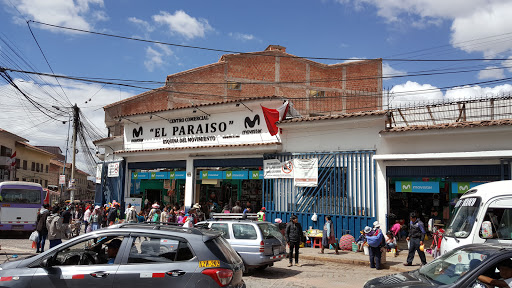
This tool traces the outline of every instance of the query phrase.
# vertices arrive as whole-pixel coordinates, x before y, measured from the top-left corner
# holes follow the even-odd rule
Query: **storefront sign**
[[[103,164],[99,164],[97,165],[96,176],[96,182],[94,183],[101,184],[101,177],[103,166]]]
[[[59,175],[59,185],[65,185],[66,183],[66,176],[64,175]],[[101,182],[101,178],[100,176],[100,180]],[[98,183],[97,181],[96,183]]]
[[[263,179],[263,173],[257,170],[256,171],[240,170],[238,171],[201,171],[200,174],[200,179],[204,180],[221,179],[236,179],[240,180],[255,179]]]
[[[466,192],[472,188],[484,183],[480,182],[452,182],[452,188],[451,192],[454,194],[462,194]]]
[[[425,193],[439,193],[439,182],[423,182],[401,181],[397,181],[396,180],[395,185],[396,192],[404,192]]]
[[[294,169],[294,186],[305,187],[316,187],[318,184],[318,158],[313,158],[309,159],[293,159]]]
[[[142,198],[131,198],[127,197],[126,199],[125,197],[125,212],[129,204],[131,204],[131,206],[135,207],[135,208],[138,214],[141,210],[141,208]]]
[[[220,145],[238,144],[265,143],[278,142],[277,138],[270,135],[261,109],[259,103],[255,103],[251,112],[245,109],[238,109],[234,112],[208,115],[200,113],[194,114],[188,117],[170,119],[167,121],[161,119],[137,124],[133,123],[125,123],[124,138],[124,149],[129,150],[138,150],[181,147],[213,146]]]
[[[169,172],[133,172],[132,175],[132,179],[146,180],[149,179],[186,179],[186,171],[173,171]]]
[[[264,160],[264,179],[289,178],[294,178],[294,167],[293,160],[282,162],[277,159],[272,159],[268,160]]]
[[[119,162],[115,162],[113,163],[109,163],[108,166],[108,177],[119,177]]]

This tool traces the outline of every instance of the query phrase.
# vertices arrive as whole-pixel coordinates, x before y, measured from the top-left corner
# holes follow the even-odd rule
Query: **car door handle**
[[[91,276],[97,278],[105,278],[111,273],[108,273],[104,271],[100,271],[96,272],[90,273]]]
[[[186,274],[186,272],[181,270],[174,270],[166,272],[167,275],[173,277],[178,277]]]

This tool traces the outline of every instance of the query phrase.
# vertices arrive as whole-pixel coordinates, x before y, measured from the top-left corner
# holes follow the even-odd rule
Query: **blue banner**
[[[481,184],[485,184],[482,182],[452,182],[452,188],[451,192],[454,194],[462,194],[468,191],[468,190]]]
[[[424,193],[439,193],[439,182],[423,182],[401,181],[397,181],[396,180],[395,185],[396,192],[403,192]]]
[[[223,171],[224,173],[224,179],[248,179],[249,172],[247,171]]]
[[[186,171],[173,171],[169,172],[169,178],[172,179],[186,179]]]

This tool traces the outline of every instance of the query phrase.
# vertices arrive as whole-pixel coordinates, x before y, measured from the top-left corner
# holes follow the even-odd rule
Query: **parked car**
[[[241,220],[234,219],[232,220],[211,220],[198,223],[197,225],[203,225],[215,230],[222,232],[224,237],[243,260],[246,273],[251,269],[263,269],[270,266],[273,266],[274,262],[279,261],[286,258],[286,241],[276,225],[269,222],[263,221]]]
[[[500,279],[499,270],[500,263],[510,262],[512,257],[512,247],[493,244],[471,244],[462,246],[447,253],[416,270],[412,271],[380,277],[370,280],[363,286],[366,288],[405,287],[465,287],[480,288],[487,287],[478,280],[478,276],[483,275],[496,279]]]
[[[246,287],[242,278],[243,270],[242,260],[220,233],[209,229],[187,228],[177,226],[147,223],[133,223],[116,225],[79,236],[57,246],[39,255],[17,261],[5,263],[0,266],[1,287],[85,287],[90,288],[115,287]]]

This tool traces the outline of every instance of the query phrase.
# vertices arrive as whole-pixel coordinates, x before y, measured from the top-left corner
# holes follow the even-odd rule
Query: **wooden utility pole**
[[[73,107],[73,138],[72,167],[70,180],[71,182],[70,199],[71,203],[74,203],[74,193],[76,189],[75,171],[76,171],[75,165],[76,163],[76,145],[77,135],[79,127],[79,109],[76,103]]]

